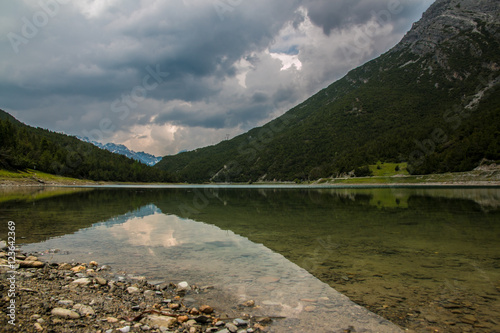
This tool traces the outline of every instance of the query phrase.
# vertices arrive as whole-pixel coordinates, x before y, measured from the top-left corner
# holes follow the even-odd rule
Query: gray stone
[[[210,314],[214,311],[212,307],[208,305],[202,305],[199,307],[199,311],[206,314]]]
[[[73,285],[86,286],[91,283],[91,280],[88,278],[79,278],[81,279],[77,279],[70,283]]]
[[[177,291],[186,291],[190,290],[190,288],[189,284],[185,281],[181,282],[177,285]]]
[[[45,264],[44,262],[38,261],[31,261],[26,260],[22,261],[19,261],[19,264],[21,268],[40,268],[44,266]]]
[[[196,300],[193,298],[187,297],[186,296],[183,300],[184,305],[189,306],[190,306],[195,303],[196,303]]]
[[[167,328],[173,326],[177,321],[177,319],[172,317],[163,316],[155,315],[150,315],[146,317],[146,324],[150,326],[167,327]]]
[[[156,284],[156,289],[159,290],[164,290],[168,289],[168,288],[170,285],[170,283],[164,282],[162,283],[161,283],[157,285]]]
[[[207,329],[206,327],[205,333],[208,333],[219,332],[218,328],[214,327],[208,327]]]
[[[96,277],[96,279],[95,277],[96,281],[98,284],[103,286],[107,284],[107,280],[101,277]]]
[[[249,300],[242,303],[242,305],[246,307],[254,307],[255,305],[255,301],[253,300]]]
[[[80,318],[80,315],[77,313],[71,310],[62,308],[53,308],[51,312],[52,315],[58,317],[67,318],[76,319]]]
[[[155,296],[155,291],[151,290],[147,290],[144,292],[144,296],[147,297],[151,297]]]
[[[189,319],[186,323],[186,326],[191,327],[197,324],[196,320],[192,319],[190,321]]]
[[[140,292],[140,289],[136,287],[130,286],[132,287],[128,287],[127,289],[127,292],[130,294],[135,294]]]
[[[108,265],[104,265],[100,267],[96,270],[99,271],[105,271],[110,270],[110,267]]]
[[[60,300],[59,299],[58,304],[66,306],[73,306],[74,302],[71,300]]]
[[[248,321],[247,323],[246,321],[239,318],[238,318],[234,320],[233,319],[233,324],[235,324],[237,326],[246,326],[248,325]]]
[[[73,309],[77,311],[83,316],[91,316],[95,315],[95,311],[89,306],[81,304],[75,304],[73,307]]]
[[[71,269],[73,266],[71,264],[67,263],[61,263],[60,265],[59,263],[58,269],[61,270],[71,270]]]
[[[225,327],[226,325],[226,327],[229,331],[229,332],[233,333],[237,332],[238,329],[237,328],[234,324],[230,323],[226,323]]]

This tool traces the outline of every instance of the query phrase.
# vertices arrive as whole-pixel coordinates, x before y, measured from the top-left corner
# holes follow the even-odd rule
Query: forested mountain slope
[[[8,113],[0,110],[0,168],[9,169],[34,169],[49,173],[78,178],[97,180],[122,181],[139,181],[143,182],[160,181],[173,181],[167,172],[153,168],[121,155],[112,153],[85,142],[81,141],[74,137],[50,131],[45,129],[28,126],[18,121]]]
[[[500,94],[496,91],[500,78],[500,2],[496,0],[438,0],[429,8],[398,45],[378,58],[350,72],[344,77],[268,124],[217,145],[166,157],[156,166],[175,174],[179,179],[192,182],[213,181],[237,181],[313,179],[335,176],[378,161],[395,162],[408,162],[408,170],[414,174],[421,174],[471,170],[484,159],[500,160]]]

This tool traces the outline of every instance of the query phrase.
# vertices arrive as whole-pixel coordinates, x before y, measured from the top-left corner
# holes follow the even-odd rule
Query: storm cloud
[[[213,144],[271,120],[344,75],[351,69],[377,56],[396,44],[432,1],[402,0],[272,0],[183,0],[164,1],[100,0],[87,0],[76,2],[64,0],[19,1],[3,1],[0,6],[0,107],[27,124],[76,135],[86,135],[103,142],[122,143],[135,150],[164,155]],[[363,44],[351,44],[362,34]]]

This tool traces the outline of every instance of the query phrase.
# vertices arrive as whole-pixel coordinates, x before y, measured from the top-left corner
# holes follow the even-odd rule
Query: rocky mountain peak
[[[421,20],[415,23],[412,28],[398,45],[392,51],[400,51],[406,49],[419,56],[423,56],[435,52],[437,47],[447,42],[464,33],[472,33],[480,35],[487,33],[494,36],[496,40],[500,39],[500,1],[496,0],[437,0],[423,15]]]

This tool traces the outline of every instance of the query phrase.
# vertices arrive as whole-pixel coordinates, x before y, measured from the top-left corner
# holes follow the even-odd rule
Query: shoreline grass
[[[30,169],[22,171],[11,171],[0,168],[0,186],[77,186],[88,185],[92,186],[121,185],[228,185],[246,185],[250,186],[269,185],[296,185],[322,185],[326,186],[339,185],[379,185],[383,186],[400,185],[424,185],[428,184],[433,185],[483,185],[500,186],[500,170],[477,170],[459,173],[434,174],[426,175],[409,175],[406,170],[406,167],[402,164],[385,163],[380,169],[376,169],[379,164],[369,167],[377,170],[377,175],[367,177],[345,178],[323,178],[315,181],[293,182],[256,182],[251,184],[245,183],[226,183],[222,184],[218,183],[193,184],[177,183],[149,183],[127,182],[94,181],[92,180],[71,178],[45,173]],[[395,165],[400,165],[400,171],[395,171]]]

